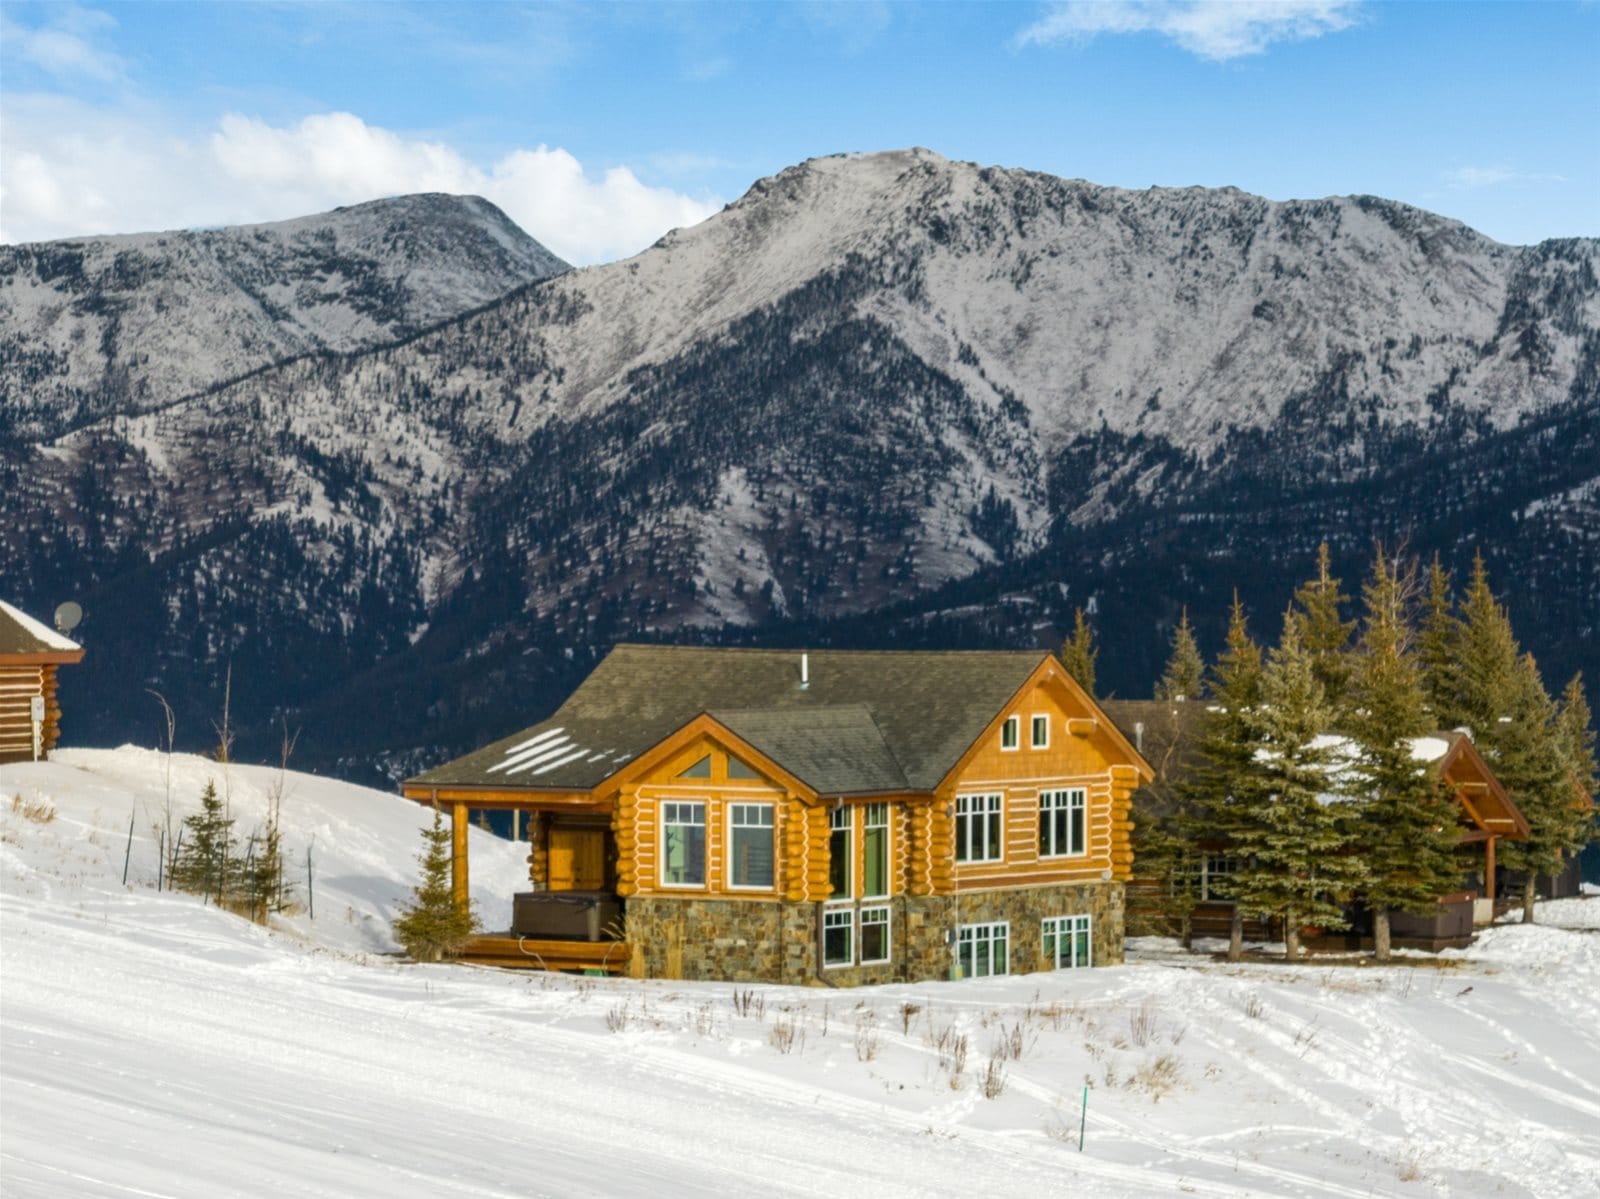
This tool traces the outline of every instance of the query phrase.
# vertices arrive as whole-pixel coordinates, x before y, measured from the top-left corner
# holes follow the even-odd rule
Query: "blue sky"
[[[815,154],[924,145],[948,156],[1124,185],[1231,185],[1279,199],[1367,191],[1452,215],[1505,242],[1600,233],[1600,11],[1596,3],[1374,3],[1355,0],[1132,0],[1106,3],[884,4],[482,4],[236,3],[0,4],[0,236],[4,241],[276,219],[411,189],[485,193],[552,249],[579,263],[620,257],[738,197],[755,179]]]

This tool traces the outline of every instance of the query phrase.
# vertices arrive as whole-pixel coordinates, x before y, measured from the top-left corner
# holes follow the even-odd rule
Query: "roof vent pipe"
[[[800,659],[800,684],[802,688],[809,687],[809,669],[808,654],[803,652]]]
[[[1135,741],[1136,752],[1143,753],[1143,739],[1145,728],[1144,722],[1140,721],[1134,723]]]

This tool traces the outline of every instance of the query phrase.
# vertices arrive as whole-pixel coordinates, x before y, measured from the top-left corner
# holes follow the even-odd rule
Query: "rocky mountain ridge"
[[[628,260],[554,277],[403,342],[350,356],[312,355],[162,409],[89,424],[31,451],[9,501],[56,530],[40,547],[15,546],[27,594],[76,589],[114,610],[144,680],[185,677],[198,717],[228,660],[272,677],[259,706],[316,713],[328,752],[408,766],[534,719],[618,636],[852,641],[876,644],[1025,644],[1053,638],[1075,605],[1093,599],[1114,658],[1107,677],[1127,694],[1147,686],[1178,603],[1206,603],[1236,583],[1275,606],[1322,536],[1334,538],[1352,579],[1376,535],[1459,559],[1485,540],[1504,578],[1528,589],[1548,645],[1581,658],[1600,583],[1593,537],[1595,413],[1600,407],[1600,294],[1592,239],[1504,247],[1446,219],[1369,196],[1277,204],[1228,189],[1125,191],[907,152],[813,160],[759,183],[721,214]]]
[[[569,269],[490,203],[479,198],[426,194],[371,202],[294,220],[222,229],[136,234],[0,247],[0,437],[39,440],[98,419],[155,409],[235,378],[313,351],[351,352],[394,341],[494,300],[519,286]]]

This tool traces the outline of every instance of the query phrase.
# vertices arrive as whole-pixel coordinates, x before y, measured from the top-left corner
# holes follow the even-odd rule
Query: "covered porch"
[[[489,789],[405,787],[406,798],[449,811],[452,831],[451,878],[456,902],[467,904],[471,894],[469,835],[473,811],[510,813],[514,838],[528,847],[528,890],[516,893],[510,911],[479,912],[486,930],[473,938],[458,959],[468,963],[526,969],[622,972],[627,968],[632,954],[625,938],[623,901],[616,891],[616,841],[611,826],[611,802],[598,802],[587,792],[537,792],[515,788]]]

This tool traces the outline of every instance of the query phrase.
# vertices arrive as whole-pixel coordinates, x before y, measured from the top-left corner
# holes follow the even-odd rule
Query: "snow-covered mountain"
[[[538,717],[617,636],[747,636],[930,644],[1015,643],[1047,638],[1092,597],[1109,646],[1101,671],[1124,694],[1148,688],[1179,603],[1220,614],[1233,585],[1270,615],[1328,536],[1349,580],[1380,535],[1461,564],[1482,547],[1498,580],[1522,588],[1512,615],[1561,675],[1594,655],[1600,568],[1591,513],[1600,459],[1600,243],[1582,239],[1508,248],[1444,218],[1371,196],[1276,203],[1231,190],[1118,190],[1017,170],[984,168],[914,151],[812,160],[759,183],[720,214],[626,261],[562,274],[404,342],[345,358],[307,357],[156,411],[95,422],[33,449],[0,483],[25,519],[0,532],[29,598],[73,592],[118,619],[108,633],[142,685],[181,676],[198,718],[226,659],[252,666],[261,710],[305,708],[347,755],[405,748],[414,763]],[[54,532],[24,545],[14,529],[30,522]]]
[[[568,269],[491,204],[477,197],[431,194],[376,201],[294,220],[214,230],[140,234],[0,247],[0,437],[39,437],[107,415],[150,410],[266,366],[320,349],[347,352],[393,341],[502,297],[516,287]]]

